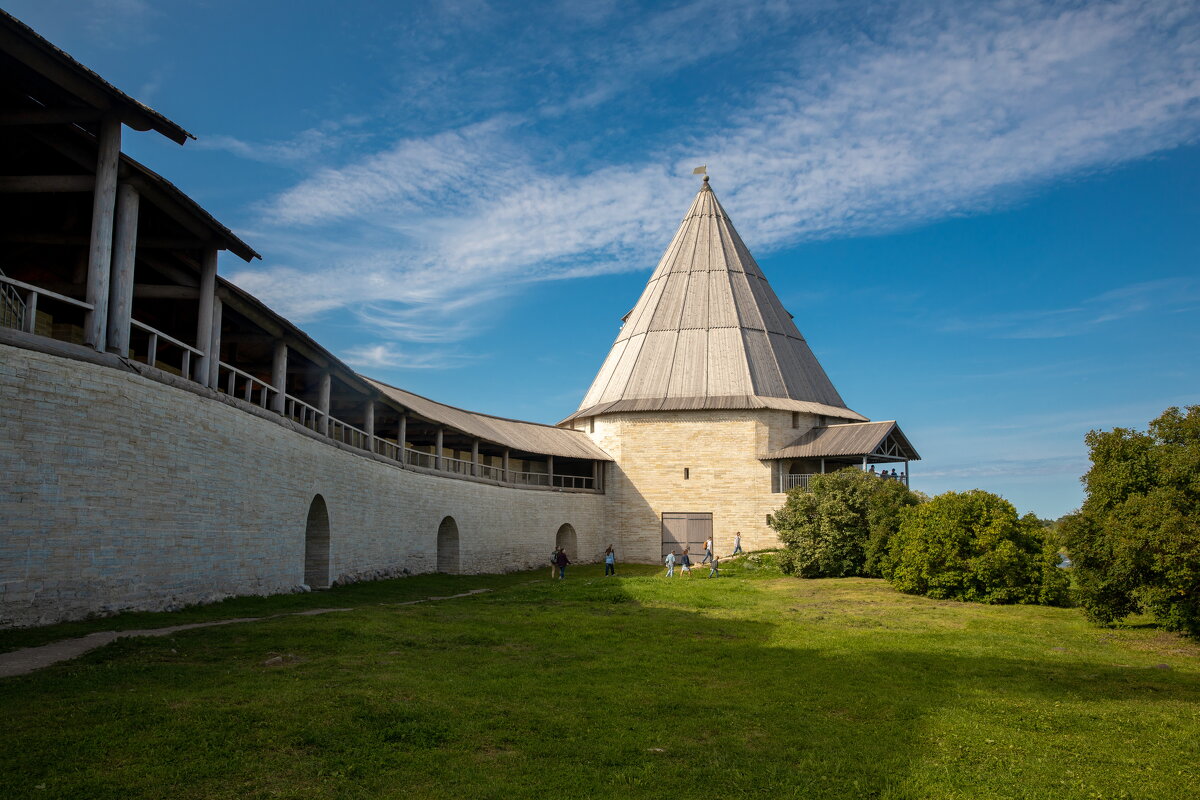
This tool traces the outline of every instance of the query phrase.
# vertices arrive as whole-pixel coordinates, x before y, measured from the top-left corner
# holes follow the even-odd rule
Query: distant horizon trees
[[[1200,637],[1200,405],[1168,409],[1143,431],[1122,428],[1090,431],[1086,436],[1092,466],[1083,478],[1087,496],[1080,510],[1052,521],[1018,513],[1006,499],[981,489],[946,493],[930,499],[896,481],[882,481],[855,468],[812,478],[809,491],[791,489],[782,508],[768,519],[785,546],[779,561],[784,573],[807,577],[883,577],[902,593],[988,603],[1079,604],[1091,620],[1107,625],[1135,613],[1151,613],[1164,628]],[[1059,549],[1065,549],[1072,567],[1059,568]]]
[[[1185,408],[1171,407],[1149,424],[1149,431],[1119,428],[1108,431],[1093,430],[1086,435],[1092,466],[1085,476],[1086,498],[1080,510],[1061,521],[1062,536],[1072,563],[1076,599],[1091,619],[1108,624],[1138,612],[1151,613],[1163,627],[1200,637],[1200,405]]]

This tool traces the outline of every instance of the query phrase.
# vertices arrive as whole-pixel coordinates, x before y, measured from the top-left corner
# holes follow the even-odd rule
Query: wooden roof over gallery
[[[851,457],[866,456],[889,460],[920,460],[920,456],[894,420],[860,423],[840,424],[812,428],[784,447],[758,455],[762,460]]]
[[[775,294],[710,187],[707,177],[634,308],[626,316],[622,329],[578,410],[563,422],[599,414],[632,411],[769,408],[814,413],[844,420],[863,421],[867,419],[847,407]]]

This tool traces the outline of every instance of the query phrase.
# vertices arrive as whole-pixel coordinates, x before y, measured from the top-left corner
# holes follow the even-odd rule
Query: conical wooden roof
[[[717,408],[722,409],[771,408],[805,411],[858,421],[866,419],[847,408],[733,226],[706,179],[633,310],[625,318],[624,325],[578,411],[566,420],[611,412]]]

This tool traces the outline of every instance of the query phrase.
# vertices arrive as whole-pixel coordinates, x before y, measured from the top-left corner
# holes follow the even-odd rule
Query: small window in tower
[[[595,417],[590,417],[588,424],[588,429],[589,433],[595,433]]]
[[[792,411],[792,420],[791,425],[794,429],[799,427],[800,416],[800,412],[796,411]]]
[[[818,427],[825,427],[828,423],[828,418],[824,415],[819,415],[817,423]]]
[[[686,480],[690,479],[690,469],[688,468],[684,468],[684,480]]]

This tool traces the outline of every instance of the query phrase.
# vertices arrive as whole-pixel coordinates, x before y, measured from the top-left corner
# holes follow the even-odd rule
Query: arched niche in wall
[[[330,526],[328,510],[323,498],[319,493],[312,501],[308,512],[305,535],[304,582],[312,589],[325,589],[329,587],[330,557]]]
[[[573,562],[578,559],[578,550],[577,535],[573,526],[568,523],[565,523],[557,530],[555,543],[557,547],[562,548],[566,553],[569,559]]]
[[[452,574],[458,573],[461,567],[460,562],[459,533],[457,524],[453,517],[447,515],[440,523],[437,534],[437,572]]]

